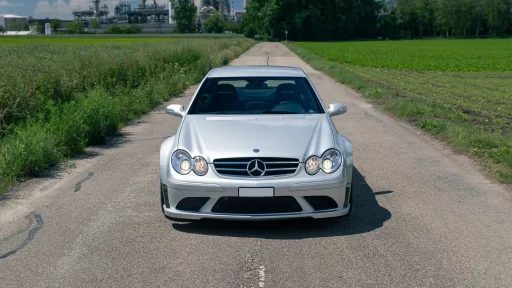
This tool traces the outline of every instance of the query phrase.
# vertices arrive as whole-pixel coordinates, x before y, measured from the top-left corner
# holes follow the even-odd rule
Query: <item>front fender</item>
[[[344,156],[345,162],[345,167],[347,172],[346,176],[348,181],[351,181],[352,177],[353,167],[353,151],[352,142],[346,137],[342,135],[338,134],[338,146],[342,152]]]
[[[175,137],[175,135],[168,138],[161,144],[160,151],[160,175],[161,179],[165,179],[167,174],[168,160],[169,159],[171,150],[174,143]]]

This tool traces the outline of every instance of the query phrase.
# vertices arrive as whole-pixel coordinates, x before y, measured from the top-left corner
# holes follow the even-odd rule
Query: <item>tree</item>
[[[502,36],[512,32],[512,0],[328,0],[253,0],[246,6],[246,14],[242,21],[240,29],[246,36],[252,38],[256,37],[285,40],[285,31],[289,31],[288,38],[297,41],[309,41],[313,40],[322,41],[381,37],[388,38],[421,38],[434,36],[457,37],[478,37],[482,34],[493,36]]]
[[[52,19],[51,22],[51,27],[52,31],[56,31],[55,32],[60,28],[61,28],[61,24],[60,19]]]
[[[198,33],[202,33],[202,23],[199,17],[197,17],[196,20],[196,32]]]
[[[91,21],[91,23],[90,23],[92,28],[95,30],[95,34],[97,30],[97,29],[101,27],[100,23],[97,19],[93,19],[95,20]]]
[[[0,33],[2,33],[6,30],[5,29],[1,24],[0,26]]]
[[[494,35],[503,36],[504,32],[511,17],[511,0],[487,0],[486,6],[484,11],[488,25],[490,35]]]
[[[39,22],[37,21],[36,21],[32,23],[32,26],[36,26],[36,31],[39,33],[41,33],[41,26]]]
[[[176,22],[176,31],[179,33],[192,33],[196,30],[195,21],[196,13],[197,9],[193,2],[189,0],[171,0],[172,6],[174,9],[174,13],[173,17]]]
[[[226,24],[226,31],[229,31],[233,33],[239,34],[240,32],[240,25],[237,23],[236,23],[231,22]]]
[[[242,24],[243,30],[244,35],[249,38],[254,38],[258,35],[262,34],[263,27],[261,21],[261,11],[263,7],[264,3],[260,3],[262,0],[253,0],[247,5],[246,10],[246,14],[242,20]]]
[[[10,27],[12,31],[17,31],[17,32],[21,31],[24,25],[23,24],[21,21],[14,21],[11,25]]]
[[[70,34],[80,34],[84,32],[84,28],[83,24],[82,24],[77,21],[74,21],[70,23],[67,28],[67,32]]]
[[[209,33],[223,33],[226,25],[225,24],[219,13],[214,13],[204,21],[204,27],[206,32]]]

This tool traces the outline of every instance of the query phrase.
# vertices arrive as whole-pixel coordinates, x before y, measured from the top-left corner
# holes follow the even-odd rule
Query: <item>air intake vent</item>
[[[218,159],[214,160],[214,166],[217,172],[222,175],[233,176],[259,177],[272,176],[277,176],[290,175],[295,173],[299,166],[299,159],[287,158],[268,158],[264,157],[262,158],[232,158]]]
[[[291,196],[279,196],[275,197],[220,197],[212,209],[212,213],[246,214],[265,214],[288,213],[294,213],[303,212],[302,208],[295,198]]]

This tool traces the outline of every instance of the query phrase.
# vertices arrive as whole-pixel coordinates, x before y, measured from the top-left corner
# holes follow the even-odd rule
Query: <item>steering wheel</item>
[[[302,106],[295,102],[289,101],[283,101],[272,109],[272,111],[287,111],[291,112],[304,113],[305,111]]]

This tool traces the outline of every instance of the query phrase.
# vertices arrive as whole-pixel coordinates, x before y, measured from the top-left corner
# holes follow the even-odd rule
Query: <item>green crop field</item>
[[[510,40],[440,40],[418,41],[385,41],[316,43],[306,42],[297,43],[298,46],[306,49],[327,60],[344,64],[368,67],[402,69],[442,71],[512,71],[512,39]]]
[[[24,38],[0,37],[0,43],[8,43],[17,45],[0,45],[2,69],[0,69],[0,194],[4,193],[11,185],[24,178],[40,175],[49,167],[82,152],[88,145],[103,144],[109,135],[116,133],[126,122],[139,117],[160,103],[184,91],[188,86],[201,80],[210,68],[225,65],[256,43],[246,38],[142,37],[126,37],[28,37]]]
[[[243,35],[235,34],[218,34],[196,33],[192,33],[188,34],[121,34],[117,35],[107,34],[81,34],[71,35],[67,34],[59,35],[39,35],[17,36],[0,36],[0,45],[14,45],[37,44],[71,44],[75,45],[88,44],[127,44],[165,42],[188,39],[208,39],[243,38]]]
[[[436,40],[306,43],[286,44],[294,51],[315,67],[327,73],[362,93],[370,101],[378,105],[390,113],[414,124],[449,144],[457,150],[472,156],[493,176],[502,183],[512,183],[512,40]]]
[[[39,37],[31,37],[0,37],[0,45],[15,45],[38,44],[64,44],[73,45],[96,44],[129,44],[146,43],[150,42],[154,43],[163,42],[175,41],[177,38],[165,37],[96,37],[49,37],[45,38]]]

